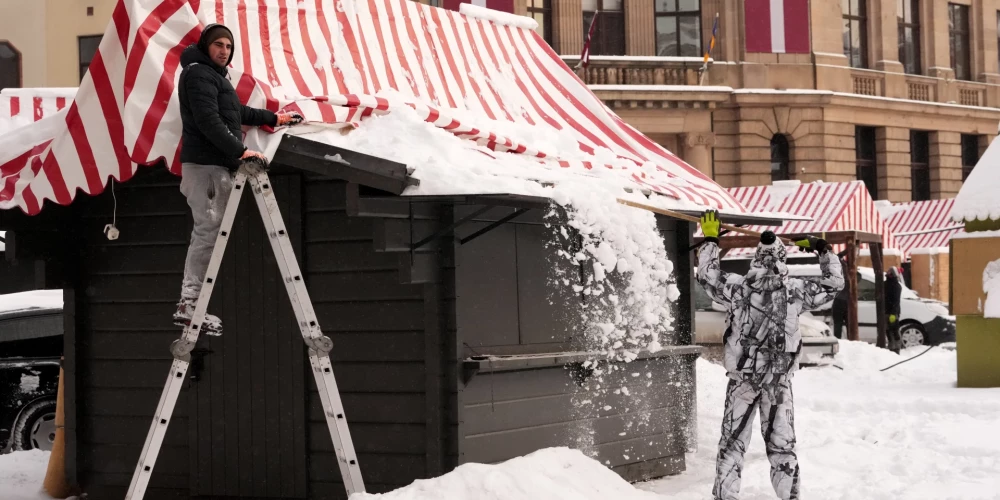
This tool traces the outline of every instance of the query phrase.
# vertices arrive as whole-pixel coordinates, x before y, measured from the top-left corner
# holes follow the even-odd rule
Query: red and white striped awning
[[[964,232],[964,225],[953,221],[951,215],[955,199],[938,199],[897,204],[892,207],[894,212],[887,222],[890,229],[898,242],[905,260],[914,250],[948,247],[952,236],[959,233]]]
[[[820,236],[825,232],[844,231],[858,231],[881,234],[884,249],[898,249],[898,243],[889,230],[886,222],[878,211],[863,182],[859,181],[836,183],[815,182],[802,184],[795,181],[783,181],[772,185],[730,188],[729,192],[751,212],[777,212],[806,217],[813,220],[786,221],[781,227],[752,226],[748,229],[760,232],[770,229],[778,234],[809,234]],[[743,258],[753,255],[755,248],[732,249],[726,256]],[[835,251],[843,251],[843,245],[835,245]]]
[[[0,135],[5,133],[40,120],[44,117],[54,115],[71,103],[76,92],[77,88],[9,88],[0,91]]]
[[[311,123],[355,125],[369,116],[408,107],[441,132],[469,140],[467,147],[506,158],[529,159],[541,169],[584,173],[601,168],[641,191],[657,192],[692,208],[713,207],[736,214],[746,210],[719,185],[621,120],[594,95],[531,28],[529,19],[463,5],[467,15],[406,0],[261,0],[249,4],[225,0],[119,0],[99,48],[73,102],[53,120],[45,120],[0,136],[0,208],[18,207],[30,214],[38,213],[47,199],[63,205],[71,203],[78,191],[92,195],[102,192],[109,177],[127,181],[140,165],[165,164],[178,174],[181,124],[176,89],[181,51],[197,40],[205,24],[222,23],[233,29],[236,55],[229,73],[240,99],[248,105],[274,110],[299,109]],[[501,134],[497,124],[544,127],[571,139],[558,147],[514,140]],[[269,151],[282,134],[265,135],[261,149]]]

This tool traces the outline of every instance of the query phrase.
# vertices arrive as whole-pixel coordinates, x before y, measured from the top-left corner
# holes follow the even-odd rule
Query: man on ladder
[[[183,177],[181,188],[194,214],[195,226],[187,258],[182,300],[174,319],[185,327],[180,338],[171,345],[172,364],[125,500],[143,500],[191,361],[191,354],[202,332],[217,335],[221,333],[220,321],[206,313],[244,189],[249,188],[256,202],[305,345],[347,495],[365,491],[364,485],[329,355],[333,347],[332,339],[323,335],[266,171],[268,161],[261,153],[248,150],[239,139],[241,124],[282,126],[302,123],[302,117],[296,113],[276,114],[243,106],[226,78],[226,66],[232,58],[233,35],[223,25],[209,25],[203,32],[198,44],[187,48],[180,59],[184,66],[179,90],[184,128],[182,157]]]
[[[186,259],[180,300],[173,318],[174,324],[186,327],[191,322],[223,216],[233,185],[233,172],[239,168],[242,160],[253,158],[266,159],[261,153],[247,148],[242,142],[242,125],[258,126],[268,125],[273,127],[301,123],[302,117],[295,113],[275,113],[242,105],[228,77],[227,67],[233,59],[233,36],[227,26],[212,24],[205,28],[197,44],[186,47],[181,56],[182,71],[178,88],[183,129],[181,156],[182,168],[181,192],[186,198],[192,213],[194,224]],[[213,315],[206,315],[203,330],[208,335],[221,335],[221,320]]]

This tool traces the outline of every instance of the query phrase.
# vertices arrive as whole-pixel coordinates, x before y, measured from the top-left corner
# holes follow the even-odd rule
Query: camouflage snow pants
[[[739,498],[744,455],[750,443],[753,421],[759,407],[761,417],[761,430],[771,468],[771,482],[778,498],[788,500],[799,499],[799,467],[794,450],[795,442],[793,397],[790,378],[783,375],[773,380],[758,384],[747,381],[730,380],[727,390],[713,496],[717,500],[734,500]]]

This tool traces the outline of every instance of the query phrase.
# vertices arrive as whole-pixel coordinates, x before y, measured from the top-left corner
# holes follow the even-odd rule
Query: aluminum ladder
[[[256,201],[293,308],[303,340],[308,348],[309,357],[343,480],[348,494],[365,491],[357,458],[329,356],[333,344],[330,338],[323,335],[317,319],[263,162],[246,161],[240,167],[235,177],[232,193],[228,201],[221,226],[193,317],[179,339],[173,342],[170,348],[174,358],[146,440],[126,496],[126,500],[141,500],[144,496],[191,361],[190,353],[194,348],[201,332],[208,305],[245,186],[249,183]]]

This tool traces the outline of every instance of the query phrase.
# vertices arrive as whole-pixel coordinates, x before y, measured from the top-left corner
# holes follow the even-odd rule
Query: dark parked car
[[[0,295],[0,451],[36,449],[51,450],[55,434],[56,401],[63,342],[62,290],[42,290]]]

